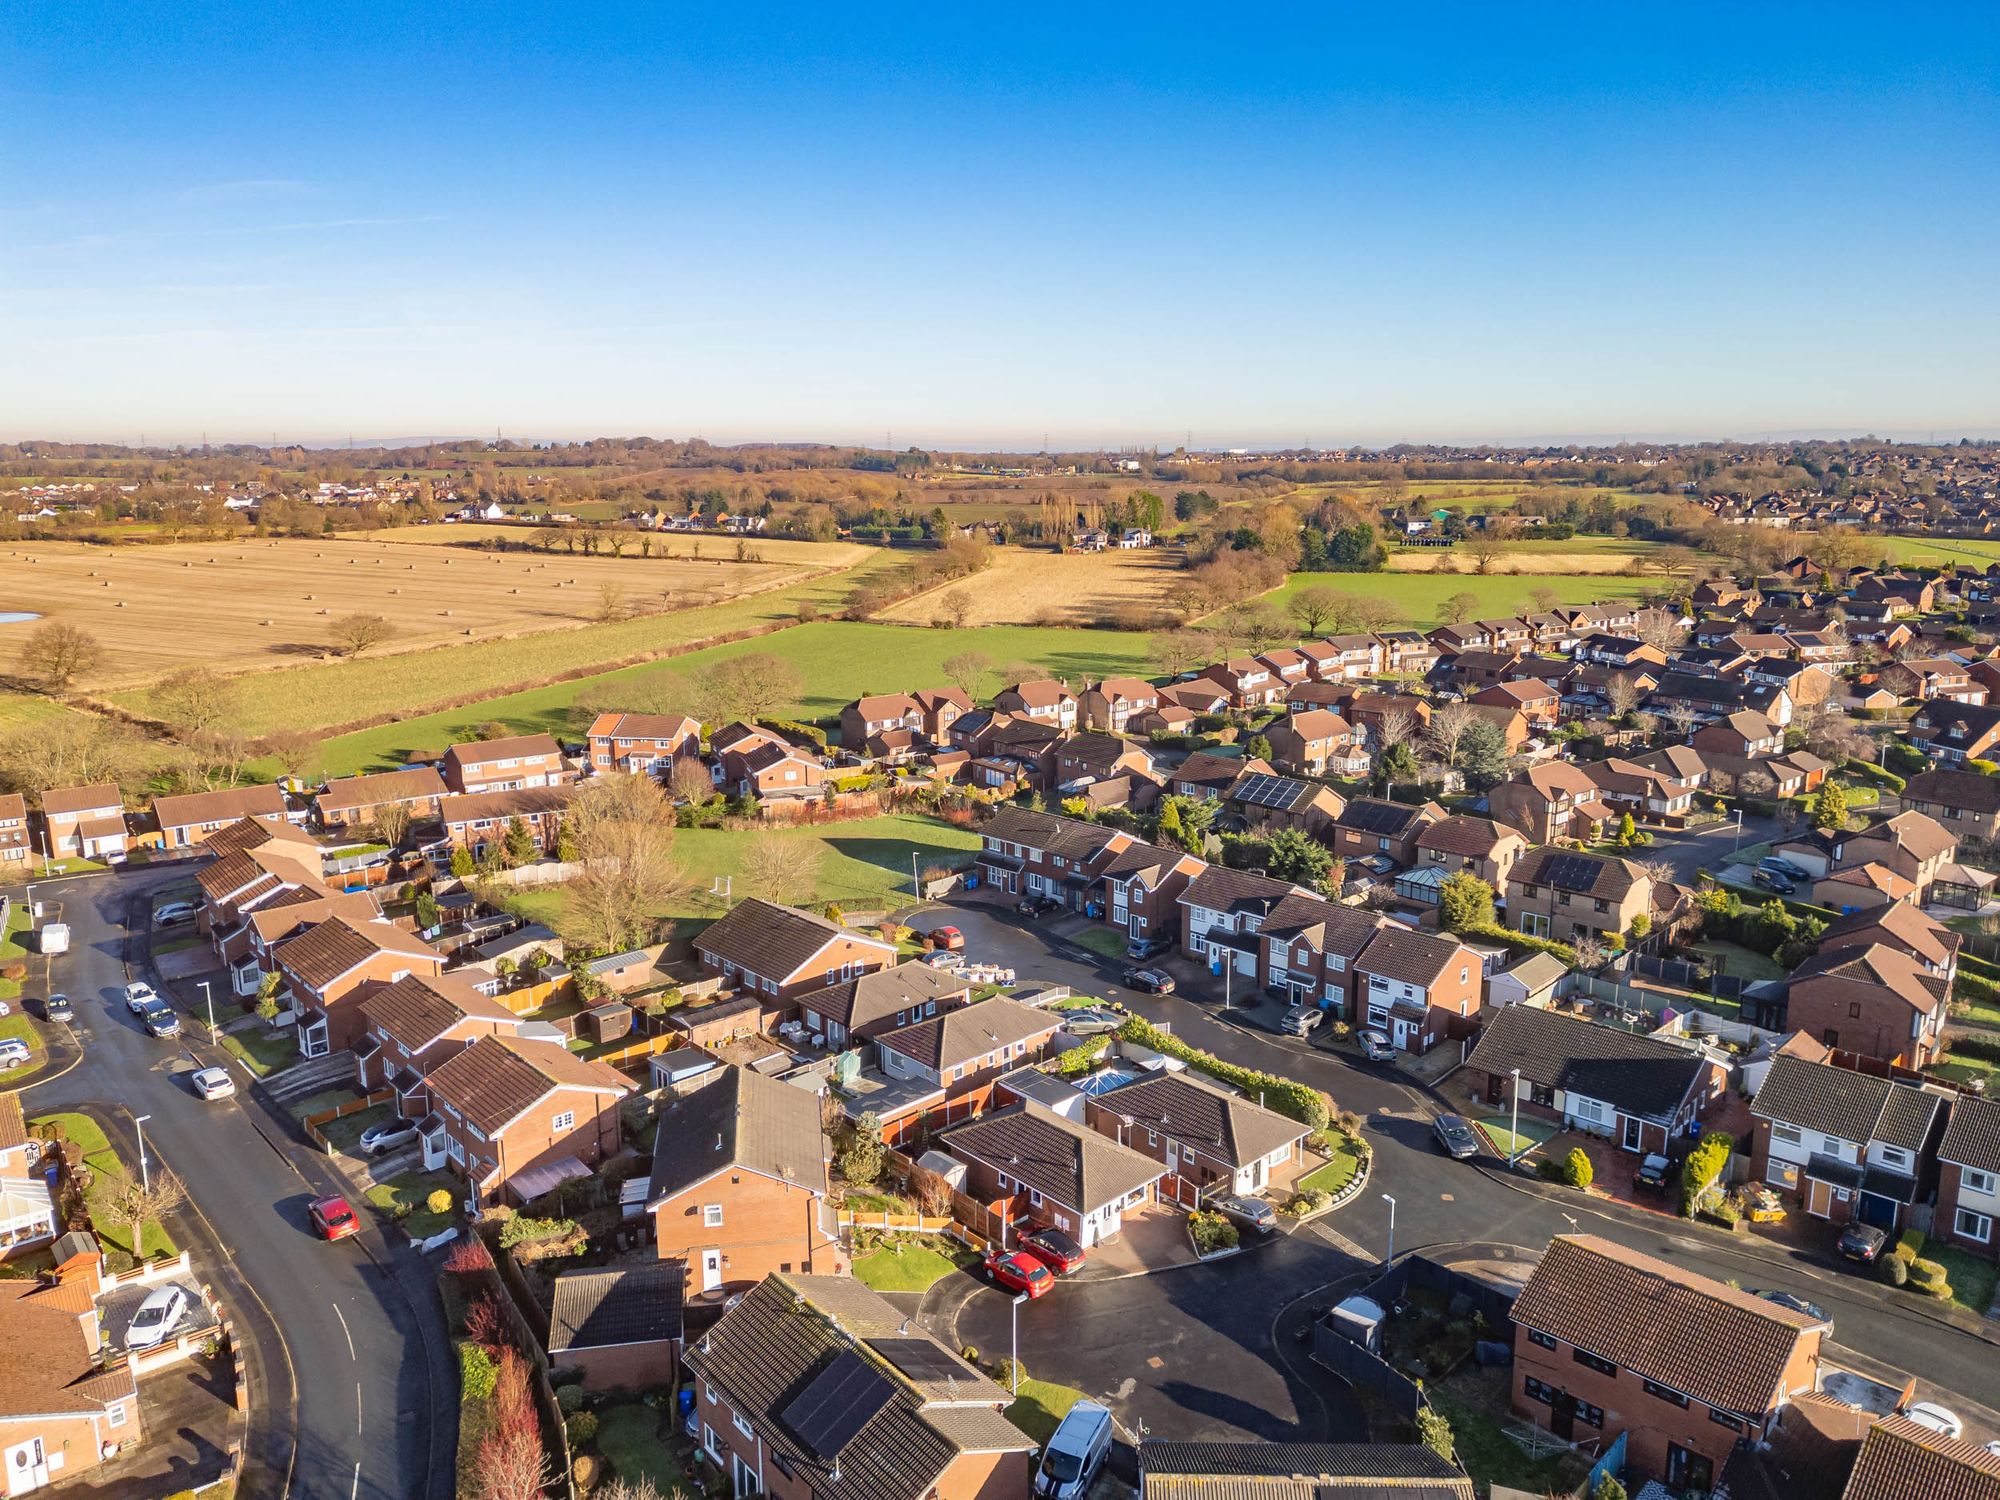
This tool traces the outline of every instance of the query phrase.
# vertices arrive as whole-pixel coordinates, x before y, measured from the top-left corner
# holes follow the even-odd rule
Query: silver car
[[[1286,1034],[1305,1037],[1323,1023],[1325,1014],[1318,1006],[1295,1005],[1287,1010],[1281,1020],[1280,1029]]]

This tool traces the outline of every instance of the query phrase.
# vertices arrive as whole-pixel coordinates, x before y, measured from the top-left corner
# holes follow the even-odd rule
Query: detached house
[[[1859,833],[1835,835],[1833,862],[1835,871],[1876,864],[1895,873],[1911,885],[1919,903],[1952,861],[1959,838],[1933,819],[1918,811],[1904,811]]]
[[[1940,765],[1955,766],[1973,759],[1992,759],[2000,745],[2000,708],[1984,705],[1968,705],[1941,699],[1926,701],[1912,720],[1910,738],[1924,748]]]
[[[1380,854],[1405,867],[1415,862],[1416,842],[1425,829],[1446,817],[1443,808],[1436,803],[1409,804],[1370,797],[1358,797],[1348,801],[1334,821],[1331,843],[1336,856],[1348,859],[1361,859]]]
[[[18,879],[28,870],[31,847],[26,799],[23,794],[0,794],[0,878]]]
[[[1201,677],[1214,684],[1226,695],[1230,706],[1239,709],[1251,709],[1282,701],[1286,694],[1286,686],[1261,659],[1240,656],[1212,665],[1200,673]]]
[[[1740,1443],[1761,1441],[1792,1400],[1817,1390],[1825,1322],[1594,1235],[1563,1235],[1553,1239],[1514,1304],[1513,1410],[1563,1442],[1611,1443],[1621,1433],[1627,1438],[1627,1469],[1659,1477],[1674,1491],[1710,1491]]]
[[[1543,847],[1528,850],[1511,868],[1505,888],[1509,921],[1517,930],[1533,936],[1569,942],[1588,937],[1607,941],[1628,932],[1637,916],[1652,917],[1654,884],[1634,863],[1620,858]]]
[[[69,859],[118,860],[128,851],[128,837],[123,797],[118,787],[108,782],[86,786],[48,789],[40,794],[42,853],[51,860]]]
[[[1920,1070],[1942,1050],[1942,1032],[1947,1016],[1950,985],[1900,950],[1876,943],[1815,953],[1793,971],[1786,1022],[1788,1029],[1805,1031],[1828,1047]]]
[[[498,1034],[482,1037],[433,1068],[426,1079],[432,1110],[419,1124],[424,1168],[435,1171],[447,1163],[467,1180],[476,1203],[490,1207],[506,1198],[522,1204],[545,1194],[564,1181],[587,1177],[623,1144],[618,1103],[634,1089],[632,1083],[610,1066],[576,1056],[559,1043]]]
[[[1940,769],[1921,772],[1909,779],[1901,798],[1904,807],[1929,817],[1967,843],[1992,844],[2000,840],[2000,778],[1969,771]]]
[[[1324,708],[1293,712],[1264,731],[1272,750],[1272,764],[1287,773],[1309,777],[1365,775],[1372,761],[1354,727],[1339,714]]]
[[[676,757],[700,754],[701,725],[690,716],[628,713],[604,713],[596,716],[586,733],[590,766],[595,774],[623,773],[660,775],[670,770]]]
[[[1528,848],[1525,838],[1512,828],[1488,818],[1457,813],[1425,826],[1415,840],[1415,863],[1419,868],[1439,867],[1449,872],[1467,869],[1493,887],[1496,893],[1503,892],[1513,865]]]
[[[1455,938],[1413,931],[1391,921],[1372,936],[1354,963],[1353,1023],[1383,1032],[1397,1049],[1421,1054],[1445,1038],[1471,1035],[1480,1006],[1482,967],[1479,957]]]
[[[136,1379],[129,1361],[111,1358],[104,1344],[96,1298],[100,1288],[100,1257],[93,1239],[81,1234],[62,1237],[56,1244],[56,1266],[48,1276],[0,1280],[0,1350],[6,1351],[4,1380],[0,1380],[0,1456],[4,1456],[9,1495],[20,1495],[60,1481],[84,1481],[104,1459],[144,1438]]]
[[[1855,1219],[1893,1232],[1903,1226],[1910,1208],[1929,1193],[1932,1157],[1947,1117],[1946,1099],[1939,1093],[1782,1053],[1775,1058],[1753,1102],[1753,1173],[1758,1180],[1797,1194],[1807,1214],[1839,1224]]]
[[[1131,729],[1132,721],[1158,709],[1161,702],[1159,690],[1150,683],[1138,678],[1120,677],[1106,679],[1086,688],[1082,701],[1083,722],[1091,729],[1116,734],[1125,734]]]
[[[1560,840],[1594,841],[1615,817],[1592,776],[1584,768],[1557,760],[1532,768],[1493,788],[1488,795],[1489,810],[1494,818],[1519,830],[1531,844],[1544,845]]]
[[[693,939],[701,965],[738,988],[785,1001],[896,963],[895,945],[848,929],[814,914],[753,897],[743,901]]]
[[[571,779],[556,740],[546,733],[451,745],[441,766],[446,784],[453,793],[468,795],[556,785]]]
[[[1023,681],[1004,688],[993,699],[995,711],[1021,716],[1043,725],[1068,731],[1076,728],[1079,708],[1078,699],[1061,680]]]
[[[1253,1101],[1181,1073],[1156,1074],[1085,1101],[1085,1121],[1101,1133],[1164,1164],[1169,1174],[1160,1184],[1159,1195],[1192,1209],[1205,1194],[1255,1194],[1287,1179],[1287,1169],[1298,1161],[1300,1144],[1310,1132],[1298,1122],[1260,1106]]]
[[[719,1295],[786,1273],[845,1274],[847,1264],[828,1197],[827,1153],[818,1097],[811,1091],[731,1065],[697,1077],[666,1093],[661,1109],[645,1209],[654,1221],[658,1256],[685,1264],[689,1294]]]

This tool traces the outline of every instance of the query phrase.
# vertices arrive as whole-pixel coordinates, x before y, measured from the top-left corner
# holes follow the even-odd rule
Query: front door
[[[36,1437],[8,1447],[5,1455],[8,1495],[20,1495],[39,1488],[49,1481],[49,1469],[41,1437]]]
[[[720,1249],[707,1249],[702,1252],[701,1261],[702,1282],[701,1290],[710,1291],[719,1288],[722,1283],[723,1255]]]
[[[1556,1394],[1551,1403],[1550,1429],[1553,1435],[1564,1442],[1573,1441],[1577,1399],[1565,1390]]]
[[[1819,1179],[1808,1179],[1808,1194],[1807,1211],[1810,1215],[1823,1218],[1829,1217],[1831,1194],[1831,1185]]]
[[[1626,1115],[1623,1120],[1622,1146],[1626,1151],[1639,1152],[1642,1148],[1643,1128],[1642,1121]]]

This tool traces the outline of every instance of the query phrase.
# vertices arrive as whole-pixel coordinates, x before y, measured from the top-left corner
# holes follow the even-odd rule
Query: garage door
[[[1857,1217],[1865,1223],[1890,1230],[1895,1225],[1898,1205],[1896,1200],[1878,1195],[1862,1192],[1859,1198]]]

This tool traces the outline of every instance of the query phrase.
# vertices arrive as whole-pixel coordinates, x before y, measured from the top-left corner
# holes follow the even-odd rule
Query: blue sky
[[[1241,443],[2000,429],[2000,7],[1674,6],[919,7],[514,5],[162,6],[16,0],[0,14],[0,436],[171,440],[635,433],[965,445]]]

